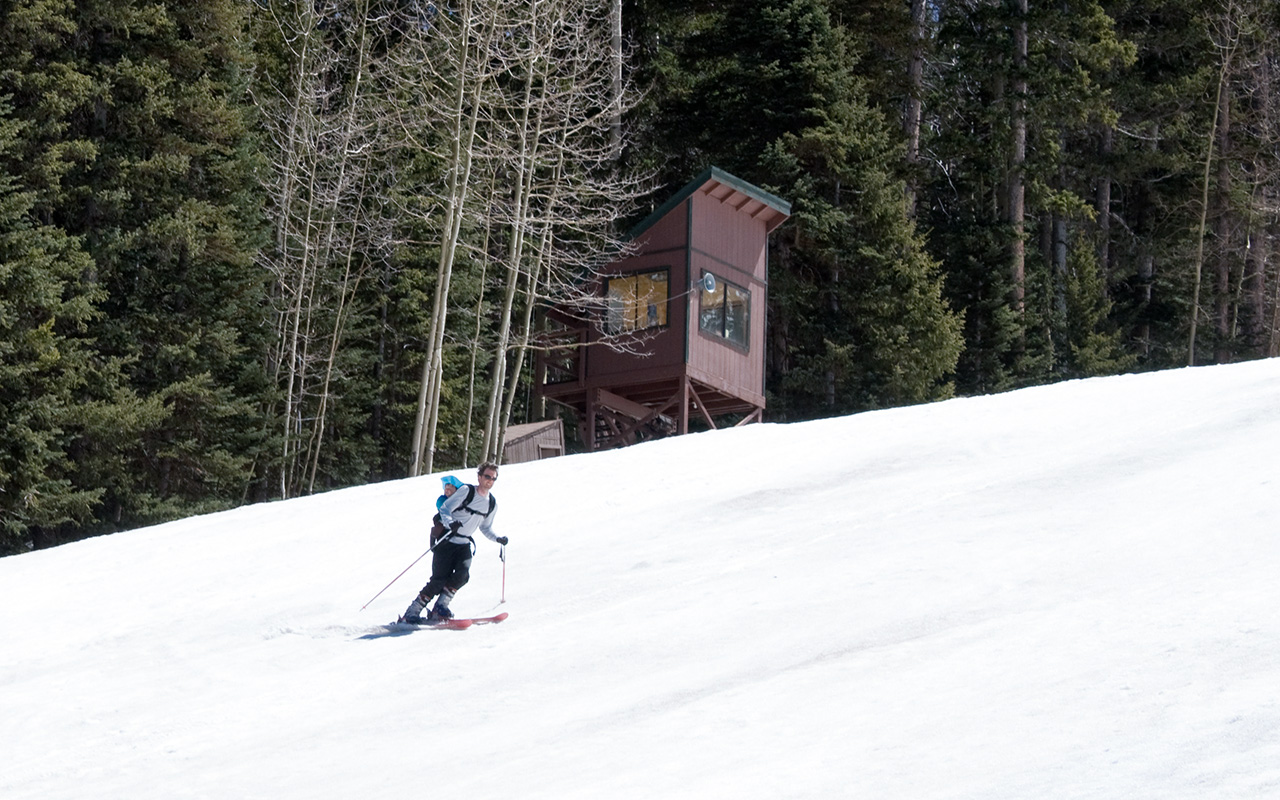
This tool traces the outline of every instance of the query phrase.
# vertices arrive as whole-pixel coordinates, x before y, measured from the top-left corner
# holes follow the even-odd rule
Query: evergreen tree
[[[147,430],[129,459],[130,476],[113,484],[118,516],[133,525],[223,507],[241,500],[262,451],[265,380],[261,371],[263,282],[252,261],[262,230],[253,172],[256,162],[245,101],[244,4],[231,0],[163,5],[128,2],[81,4],[80,37],[108,109],[85,125],[101,152],[84,174],[84,200],[69,209],[68,228],[82,225],[108,295],[99,346],[128,362],[128,384],[144,397],[161,399],[167,412],[163,426]]]
[[[111,429],[87,429],[70,448],[78,488],[102,493],[93,532],[147,523],[226,506],[243,500],[261,451],[265,383],[261,371],[263,286],[251,262],[261,226],[253,176],[255,160],[246,111],[243,38],[245,7],[234,1],[168,4],[104,0],[81,3],[14,3],[5,16],[5,66],[16,77],[15,115],[33,124],[21,182],[35,193],[35,215],[79,240],[94,262],[87,275],[96,290],[99,312],[88,324],[99,364],[122,372],[122,384],[106,381],[86,388],[91,408]],[[76,535],[70,526],[56,536]]]
[[[1136,64],[1113,77],[1119,115],[1106,165],[1114,185],[1111,215],[1120,223],[1111,229],[1110,270],[1118,314],[1143,365],[1156,368],[1273,354],[1275,296],[1266,288],[1277,283],[1275,205],[1277,173],[1274,75],[1277,20],[1273,4],[1250,2],[1199,4],[1168,0],[1111,1],[1119,31],[1138,45]],[[1191,352],[1191,320],[1197,321],[1195,354]]]
[[[391,243],[389,200],[414,177],[387,155],[391,146],[385,133],[396,98],[391,87],[381,84],[380,54],[386,50],[397,8],[363,0],[337,0],[324,3],[260,3],[251,8],[257,63],[252,95],[264,130],[264,168],[260,175],[272,234],[258,254],[258,265],[271,280],[268,322],[272,343],[266,358],[275,390],[270,426],[275,438],[268,482],[273,493],[283,498],[366,481],[377,472],[380,445],[373,428],[381,371],[379,351],[383,288]]]
[[[76,241],[53,226],[41,224],[33,217],[34,193],[19,189],[14,158],[27,125],[12,118],[8,98],[0,98],[0,556],[25,549],[39,530],[88,520],[100,493],[73,485],[73,467],[67,452],[79,423],[79,388],[92,377],[91,352],[83,331],[93,315],[94,290],[80,282],[90,263]]]
[[[932,172],[920,213],[931,231],[930,250],[944,264],[948,297],[965,315],[965,347],[956,379],[963,392],[996,391],[1075,375],[1069,354],[1089,344],[1092,371],[1116,371],[1126,365],[1116,330],[1105,315],[1092,318],[1088,332],[1066,317],[1068,292],[1095,291],[1099,296],[1076,307],[1106,306],[1106,282],[1084,278],[1072,268],[1088,269],[1096,243],[1092,200],[1098,170],[1080,152],[1093,146],[1092,133],[1114,117],[1102,77],[1133,59],[1133,47],[1116,36],[1113,22],[1097,2],[1085,0],[1053,5],[959,1],[940,4],[929,82],[935,89],[925,104],[929,134],[921,147],[932,153]]]

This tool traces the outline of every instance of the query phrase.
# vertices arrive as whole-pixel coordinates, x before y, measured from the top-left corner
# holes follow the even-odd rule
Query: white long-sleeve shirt
[[[462,523],[460,529],[454,533],[448,533],[443,539],[455,543],[463,543],[473,540],[474,533],[478,530],[491,540],[496,541],[498,537],[493,528],[493,521],[496,516],[496,501],[489,495],[481,494],[478,488],[473,487],[474,495],[469,504],[464,504],[467,499],[469,486],[463,486],[446,499],[439,512],[442,524],[449,531],[454,521]]]

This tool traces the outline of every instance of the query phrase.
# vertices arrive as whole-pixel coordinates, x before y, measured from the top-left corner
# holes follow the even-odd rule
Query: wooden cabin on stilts
[[[687,185],[642,222],[630,233],[635,248],[603,271],[599,289],[602,307],[588,318],[552,310],[536,370],[539,397],[573,410],[586,450],[599,450],[689,431],[692,424],[714,428],[760,421],[764,408],[765,327],[768,280],[767,236],[790,216],[790,204],[713,166]]]

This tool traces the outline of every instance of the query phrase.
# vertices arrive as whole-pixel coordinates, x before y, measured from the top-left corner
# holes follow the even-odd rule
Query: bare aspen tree
[[[519,171],[525,181],[522,200],[511,207],[517,215],[512,228],[520,231],[502,312],[500,351],[514,350],[512,368],[494,371],[486,434],[485,457],[499,460],[520,384],[520,375],[532,341],[535,306],[540,302],[582,306],[600,303],[595,277],[602,266],[626,248],[615,232],[615,219],[636,204],[642,183],[619,176],[615,161],[621,142],[618,121],[632,100],[620,81],[613,0],[559,0],[540,3],[532,28],[541,32],[530,70],[538,70],[529,95],[530,116],[522,119],[518,131],[533,138],[517,152],[526,163]]]
[[[491,445],[491,459],[500,459],[519,386],[519,378],[528,352],[533,331],[533,311],[540,295],[539,286],[551,249],[553,226],[544,223],[539,243],[534,253],[534,263],[527,276],[524,312],[512,375],[495,434],[495,438]],[[555,194],[548,198],[548,216],[555,214],[556,198]],[[553,180],[557,183],[562,162],[557,167]]]
[[[421,377],[410,464],[411,475],[433,470],[441,408],[452,276],[457,258],[465,257],[484,268],[501,298],[489,321],[493,336],[483,452],[492,457],[500,437],[506,388],[519,377],[508,373],[508,352],[526,347],[542,269],[574,271],[544,284],[560,287],[554,296],[587,294],[590,274],[616,252],[613,223],[633,205],[639,184],[626,188],[612,175],[619,139],[618,43],[611,34],[611,0],[465,0],[449,10],[433,10],[402,26],[402,39],[392,55],[401,77],[396,109],[407,146],[432,153],[441,165],[440,183],[418,208],[405,209],[406,213],[438,217],[439,254],[431,320]],[[548,216],[552,197],[573,197],[566,211],[554,218]],[[473,393],[482,301],[477,301],[477,335],[472,347]],[[590,210],[604,195],[615,201],[605,214]],[[467,231],[486,230],[485,240],[477,244]],[[583,271],[584,247],[595,261]],[[486,266],[490,258],[499,261],[491,272]],[[557,163],[572,164],[557,174]],[[570,182],[556,176],[572,174]]]
[[[255,8],[261,22],[279,39],[285,68],[260,80],[256,100],[272,145],[268,152],[272,170],[269,181],[270,211],[275,227],[274,247],[262,254],[264,265],[275,278],[277,342],[272,366],[283,400],[279,487],[282,498],[314,489],[320,466],[327,418],[334,396],[339,348],[350,315],[348,307],[373,254],[387,247],[385,229],[370,212],[368,197],[370,158],[377,132],[377,122],[368,115],[365,95],[372,51],[369,27],[372,21],[368,0],[335,1],[305,4],[267,3]]]
[[[1107,166],[1098,177],[1094,201],[1094,206],[1098,221],[1098,263],[1104,275],[1111,275],[1111,253],[1112,199],[1113,182],[1110,163],[1114,150],[1114,123],[1108,121],[1101,124],[1099,154],[1102,163]]]
[[[1259,352],[1269,357],[1280,356],[1280,258],[1276,258],[1280,237],[1280,161],[1275,144],[1266,150],[1270,158],[1258,197],[1257,209],[1261,231],[1256,243],[1255,269],[1251,293]],[[1263,98],[1262,133],[1264,140],[1273,143],[1280,142],[1280,89],[1275,80],[1280,53],[1274,41],[1266,39],[1260,58],[1255,96]]]
[[[410,461],[410,475],[417,475],[433,469],[443,378],[444,341],[449,309],[450,284],[464,219],[473,200],[472,171],[482,119],[490,114],[492,82],[505,70],[503,51],[512,34],[508,3],[497,0],[482,3],[464,0],[455,8],[423,14],[404,27],[404,41],[395,53],[400,71],[410,77],[402,84],[401,130],[411,146],[438,153],[443,165],[443,184],[437,198],[442,218],[436,286],[426,352],[423,365]]]
[[[546,27],[543,11],[552,4],[550,0],[529,5],[530,14],[525,21],[525,35],[520,37],[517,62],[512,65],[512,70],[525,72],[521,88],[507,109],[512,118],[507,138],[511,150],[510,189],[505,289],[494,356],[483,448],[486,461],[492,457],[497,429],[497,409],[506,371],[506,356],[513,310],[523,256],[529,195],[542,143],[542,115],[535,111],[533,101],[535,84],[540,88],[545,82],[550,66],[550,53],[544,51],[549,45],[551,33]]]
[[[470,453],[473,430],[472,422],[474,415],[476,400],[476,376],[481,345],[484,318],[483,314],[485,295],[483,290],[487,273],[488,259],[483,257],[479,260],[481,264],[480,283],[482,289],[477,295],[474,313],[475,325],[469,348],[468,390],[466,416],[467,422],[463,445],[463,463],[470,463]],[[493,229],[493,217],[485,227],[485,234],[478,251],[484,256],[489,252],[489,244]],[[497,173],[493,172],[487,195],[493,198],[497,182]]]
[[[1190,318],[1187,362],[1190,367],[1195,365],[1197,339],[1205,243],[1210,194],[1212,165],[1220,136],[1220,120],[1223,109],[1229,105],[1229,84],[1233,58],[1239,42],[1238,8],[1234,2],[1230,2],[1221,18],[1218,46],[1220,58],[1212,121],[1207,138],[1205,159],[1202,180],[1201,207],[1194,264],[1193,291]]]
[[[1215,268],[1214,317],[1216,336],[1214,347],[1214,363],[1225,363],[1229,358],[1228,340],[1230,336],[1231,294],[1232,235],[1236,220],[1232,207],[1232,189],[1233,179],[1231,157],[1232,148],[1233,102],[1232,94],[1230,90],[1219,92],[1219,109],[1217,113],[1218,161],[1217,178],[1215,182]],[[1226,68],[1231,72],[1229,60]]]
[[[1280,166],[1276,144],[1280,139],[1276,109],[1277,100],[1274,73],[1277,51],[1265,23],[1267,6],[1244,2],[1247,12],[1240,51],[1236,58],[1241,111],[1240,116],[1241,138],[1246,144],[1246,151],[1235,162],[1241,170],[1241,182],[1250,185],[1248,207],[1244,211],[1244,256],[1231,290],[1229,339],[1239,343],[1242,352],[1273,356],[1275,310],[1268,289],[1276,280],[1275,252],[1277,232],[1277,199],[1280,195]]]
[[[554,151],[554,137],[564,132],[556,129],[556,121],[552,112],[557,85],[568,85],[561,74],[560,50],[563,46],[563,22],[568,3],[546,0],[531,5],[524,29],[527,33],[519,50],[519,60],[511,66],[524,75],[519,94],[513,97],[508,132],[498,141],[506,141],[510,150],[508,158],[513,179],[508,207],[505,289],[501,306],[484,433],[483,453],[486,460],[497,458],[502,424],[501,408],[507,373],[507,353],[510,345],[517,292],[522,281],[526,284],[525,297],[531,297],[538,277],[526,264],[526,236],[537,223],[532,217],[531,202],[536,180],[546,161],[545,152]],[[512,381],[518,380],[518,365]]]
[[[334,398],[333,391],[339,351],[351,313],[351,305],[359,285],[368,272],[371,258],[387,252],[392,238],[387,217],[379,212],[380,204],[375,198],[379,193],[367,191],[373,182],[371,156],[377,145],[380,115],[365,98],[370,83],[372,35],[369,27],[380,21],[371,16],[368,0],[360,0],[351,7],[355,48],[353,65],[340,125],[338,171],[334,181],[339,188],[339,207],[330,220],[325,251],[333,261],[331,320],[316,413],[309,444],[310,462],[307,480],[307,492],[314,491],[326,430],[327,415]]]
[[[614,159],[620,157],[623,144],[622,116],[625,100],[623,36],[623,23],[622,0],[612,0],[609,10],[610,28],[610,51],[612,70],[612,87],[613,114],[610,130],[611,149]]]
[[[911,31],[911,47],[908,58],[907,81],[907,94],[903,115],[903,125],[906,138],[906,159],[909,172],[905,186],[907,214],[914,219],[917,215],[917,193],[921,158],[920,147],[923,112],[925,48],[929,37],[926,0],[910,0]]]
[[[1012,302],[1014,310],[1021,314],[1025,311],[1025,179],[1027,138],[1028,50],[1028,0],[1014,0],[1017,14],[1014,25],[1013,97],[1011,127],[1013,136],[1008,189],[1008,216],[1012,229],[1011,254]]]
[[[382,5],[373,0],[324,0],[303,4],[264,0],[253,7],[258,31],[272,40],[254,93],[270,141],[269,215],[275,225],[273,246],[262,251],[262,264],[274,276],[275,334],[268,359],[279,388],[279,464],[273,477],[283,498],[314,490],[324,483],[342,396],[355,378],[344,373],[344,343],[353,322],[366,312],[356,304],[362,285],[377,268],[379,286],[387,286],[395,246],[436,248],[430,312],[421,314],[425,332],[408,471],[414,475],[434,469],[444,392],[447,349],[470,336],[471,363],[464,458],[471,454],[470,426],[485,348],[492,348],[482,450],[495,457],[509,420],[539,301],[572,303],[584,309],[600,301],[593,275],[622,249],[613,227],[633,206],[643,186],[617,177],[626,91],[619,0],[463,0],[447,5],[419,0]],[[459,263],[481,278],[473,333],[453,338],[450,328],[453,280]],[[412,163],[415,186],[395,184],[389,165]],[[395,232],[412,231],[419,241],[395,241]]]
[[[282,497],[290,496],[290,464],[294,438],[295,388],[300,381],[303,309],[308,301],[306,289],[312,267],[312,249],[308,246],[312,233],[305,214],[300,218],[294,214],[295,199],[302,197],[307,186],[307,164],[314,161],[312,154],[318,147],[317,125],[311,110],[328,99],[313,77],[331,65],[331,55],[322,44],[318,16],[313,8],[302,8],[297,15],[273,4],[267,8],[291,69],[280,77],[281,84],[272,88],[270,77],[262,82],[268,86],[259,92],[258,104],[272,137],[271,164],[275,171],[269,184],[269,195],[274,202],[275,247],[266,264],[276,278],[275,295],[281,306],[277,314],[277,348],[272,359],[276,381],[283,389],[283,429],[278,488]]]

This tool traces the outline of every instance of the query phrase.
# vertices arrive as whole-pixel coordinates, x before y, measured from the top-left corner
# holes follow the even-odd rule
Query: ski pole
[[[505,550],[505,546],[500,547],[500,559],[502,562],[502,586],[500,604],[505,603],[505,585],[506,569]]]
[[[375,600],[392,585],[428,554],[434,550],[435,545],[433,545],[416,559],[381,590],[360,609],[362,611]]]

